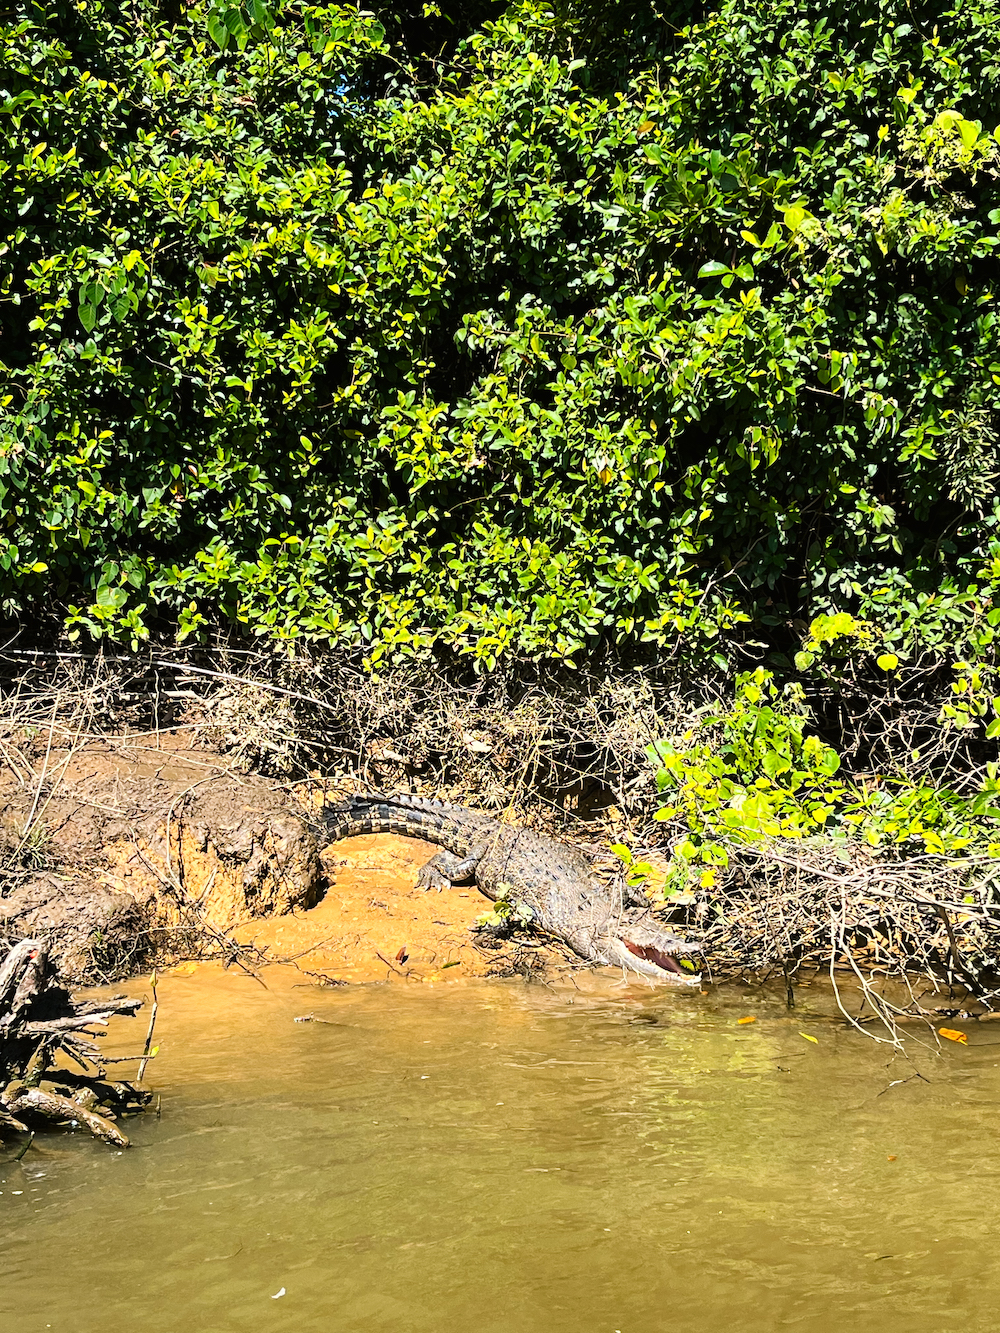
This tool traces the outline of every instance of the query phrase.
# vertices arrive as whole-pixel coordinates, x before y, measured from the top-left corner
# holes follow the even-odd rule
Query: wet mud
[[[427,842],[390,835],[366,835],[336,843],[322,851],[325,885],[323,897],[312,909],[242,924],[234,933],[237,939],[266,951],[268,957],[295,960],[301,967],[346,982],[386,980],[452,980],[462,977],[520,974],[567,965],[568,956],[558,946],[524,938],[497,940],[476,929],[477,920],[493,907],[473,886],[431,892],[416,886],[418,871],[438,850]]]

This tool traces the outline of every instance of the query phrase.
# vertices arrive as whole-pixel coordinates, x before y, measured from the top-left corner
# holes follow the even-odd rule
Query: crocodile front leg
[[[443,849],[421,868],[417,882],[425,891],[433,889],[441,890],[452,887],[454,883],[471,880],[482,855],[481,849],[476,848],[465,858]]]

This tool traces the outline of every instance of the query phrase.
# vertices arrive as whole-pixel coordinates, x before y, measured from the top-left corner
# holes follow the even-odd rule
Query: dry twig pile
[[[732,971],[736,960],[741,971],[782,975],[789,986],[803,966],[828,972],[835,985],[846,969],[859,984],[868,1018],[882,1023],[897,1041],[896,1020],[940,1012],[937,1006],[924,1007],[917,989],[940,997],[942,990],[952,991],[964,1003],[971,994],[987,1012],[1000,1009],[1000,864],[993,858],[927,856],[893,860],[852,844],[850,849],[817,839],[789,852],[787,844],[733,845],[728,875],[693,912],[702,929],[706,956],[720,972]],[[887,998],[886,982],[898,983],[894,999]],[[852,1024],[857,1016],[844,1009]]]
[[[725,710],[726,680],[679,683],[667,670],[609,667],[599,675],[524,667],[481,677],[415,663],[370,674],[359,659],[333,653],[247,651],[219,643],[208,650],[161,649],[132,656],[11,650],[0,656],[0,761],[25,788],[9,848],[0,847],[0,902],[45,860],[47,828],[63,776],[55,751],[131,729],[189,730],[237,772],[265,773],[291,809],[330,790],[409,791],[512,814],[519,820],[586,843],[595,854],[620,841],[666,876],[688,829],[652,820],[658,801],[649,746],[664,738],[681,750],[705,713]],[[728,868],[711,887],[678,894],[674,918],[693,928],[715,974],[776,972],[791,979],[802,966],[855,975],[879,1016],[895,1021],[876,991],[887,980],[898,982],[908,1014],[922,1013],[916,989],[970,991],[986,1010],[1000,1010],[1000,863],[983,858],[913,857],[870,849],[862,838],[730,844]],[[827,692],[816,688],[810,704],[856,779],[898,771],[965,794],[983,783],[985,757],[972,732],[942,730],[935,721],[951,683],[934,665],[911,674],[886,705],[884,683],[839,675]],[[203,929],[202,948],[223,947]],[[184,946],[195,947],[196,922]]]

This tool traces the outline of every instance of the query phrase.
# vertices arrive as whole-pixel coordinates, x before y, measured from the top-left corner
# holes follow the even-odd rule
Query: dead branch
[[[143,1003],[120,995],[106,1000],[75,1002],[67,990],[59,984],[42,942],[28,938],[6,948],[0,969],[0,1131],[29,1132],[32,1122],[84,1124],[99,1139],[118,1148],[128,1147],[129,1139],[113,1122],[120,1113],[142,1109],[151,1095],[127,1083],[105,1082],[98,1048],[80,1036],[102,1037],[112,1016],[133,1016]],[[61,1053],[78,1065],[77,1072],[56,1063]],[[75,1097],[65,1095],[76,1088]]]

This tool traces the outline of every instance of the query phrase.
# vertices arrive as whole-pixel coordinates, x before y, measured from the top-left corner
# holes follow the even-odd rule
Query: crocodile
[[[497,821],[485,813],[422,797],[355,796],[323,807],[321,828],[330,841],[362,834],[389,833],[426,840],[443,848],[419,872],[418,884],[426,890],[441,889],[472,880],[486,897],[505,904],[514,920],[532,924],[561,940],[581,957],[594,963],[616,965],[644,977],[690,986],[699,985],[701,976],[684,969],[677,959],[700,952],[698,946],[666,930],[647,907],[626,904],[621,886],[609,885],[599,878],[582,852],[555,839],[536,832]]]

